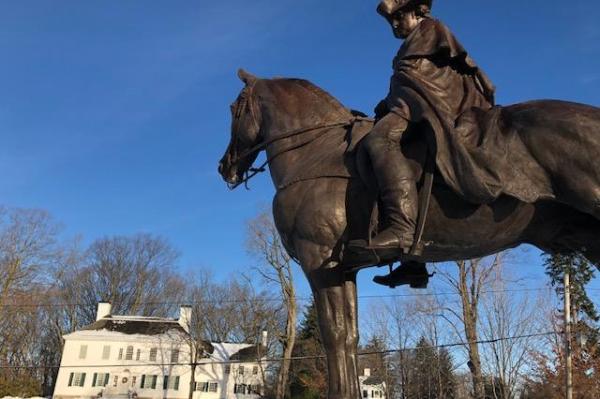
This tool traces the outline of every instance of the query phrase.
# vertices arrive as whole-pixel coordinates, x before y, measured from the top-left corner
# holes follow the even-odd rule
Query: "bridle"
[[[266,149],[271,145],[282,140],[298,136],[310,132],[322,129],[331,129],[337,127],[348,127],[353,125],[356,120],[369,119],[358,116],[353,116],[352,118],[342,121],[318,124],[313,126],[300,128],[278,134],[271,138],[256,145],[245,151],[240,155],[235,154],[232,160],[229,161],[232,166],[247,158],[255,155],[261,151]],[[276,158],[284,153],[300,148],[314,141],[316,137],[300,144],[289,147],[273,155],[257,168],[252,167],[245,171],[243,179],[235,183],[227,183],[230,190],[232,190],[243,184],[248,189],[248,181],[256,175],[265,171],[265,167]],[[242,101],[237,104],[232,127],[234,133],[232,139],[232,145],[236,146],[238,138],[238,129],[242,115],[242,111],[247,104],[250,110],[251,121],[258,128],[259,123],[254,112],[254,104],[246,98],[242,97]],[[251,98],[252,91],[254,84],[247,86],[246,90],[245,97]]]

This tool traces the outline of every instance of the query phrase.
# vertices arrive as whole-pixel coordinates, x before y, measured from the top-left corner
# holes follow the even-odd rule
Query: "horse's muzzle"
[[[218,165],[218,171],[221,176],[226,183],[233,185],[238,182],[239,177],[236,171],[232,166],[229,161],[229,157],[225,155]]]

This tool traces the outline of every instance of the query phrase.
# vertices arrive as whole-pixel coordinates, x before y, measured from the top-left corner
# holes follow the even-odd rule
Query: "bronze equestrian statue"
[[[240,185],[263,168],[251,168],[259,152],[266,151],[268,167],[277,192],[273,201],[274,219],[286,250],[301,266],[313,290],[328,367],[329,398],[360,398],[356,359],[358,339],[356,277],[358,269],[400,261],[406,264],[379,282],[391,285],[405,282],[417,287],[427,283],[423,263],[483,257],[527,242],[549,252],[580,252],[600,266],[600,108],[555,100],[542,100],[502,107],[494,106],[492,85],[445,26],[429,17],[430,0],[394,0],[382,2],[377,10],[387,18],[397,35],[407,37],[395,60],[390,94],[377,109],[376,123],[343,106],[329,94],[304,79],[260,79],[244,71],[238,72],[245,85],[232,107],[231,141],[219,165],[219,172],[231,187]],[[386,164],[397,173],[397,183],[385,168]],[[422,195],[431,186],[431,196]],[[421,198],[417,214],[417,195]]]
[[[417,178],[408,158],[402,152],[400,142],[409,125],[435,119],[442,129],[453,130],[455,121],[467,110],[477,107],[488,111],[494,104],[494,88],[487,77],[468,55],[464,48],[444,24],[430,17],[432,0],[387,0],[380,3],[377,10],[389,23],[395,36],[405,40],[394,60],[389,94],[375,109],[377,123],[363,144],[368,155],[379,195],[379,203],[383,218],[381,231],[368,242],[362,239],[348,244],[353,248],[370,250],[387,259],[397,257],[399,251],[416,255],[421,253],[421,243],[414,243],[418,211]],[[424,263],[411,262],[407,266],[396,269],[390,276],[375,280],[379,283],[396,285],[411,281],[411,275],[428,277]]]

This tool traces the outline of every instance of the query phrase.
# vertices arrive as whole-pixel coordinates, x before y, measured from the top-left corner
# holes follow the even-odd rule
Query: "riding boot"
[[[383,217],[380,232],[370,240],[353,240],[347,245],[353,253],[375,259],[371,262],[379,263],[394,259],[403,253],[408,254],[414,241],[418,211],[418,196],[414,174],[409,161],[402,152],[400,142],[403,134],[407,127],[407,122],[399,116],[390,113],[376,125],[373,132],[366,138],[365,145],[377,183],[379,197],[380,213]]]
[[[414,240],[416,221],[418,210],[418,196],[416,187],[416,183],[413,179],[403,178],[400,176],[396,176],[385,186],[380,188],[380,203],[384,218],[384,229],[380,232],[372,239],[368,248],[373,249],[402,249],[405,254],[410,250]]]
[[[371,153],[371,160],[378,186],[380,209],[383,216],[382,229],[371,241],[367,248],[375,250],[401,249],[404,253],[408,253],[413,243],[418,213],[418,195],[415,179],[408,160],[404,156],[397,141],[388,139],[386,147],[378,146]]]
[[[427,288],[429,280],[433,275],[428,273],[426,266],[424,263],[412,261],[403,262],[400,266],[393,270],[388,275],[382,276],[376,276],[372,279],[375,283],[387,286],[391,288],[402,285],[409,284],[411,288],[422,289]]]

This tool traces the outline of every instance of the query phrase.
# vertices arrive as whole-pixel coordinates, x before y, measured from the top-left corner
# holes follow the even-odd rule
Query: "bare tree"
[[[147,234],[138,234],[133,236],[119,236],[103,238],[93,242],[86,252],[83,267],[76,271],[77,276],[74,282],[71,276],[64,276],[77,286],[79,298],[78,302],[86,304],[80,308],[83,322],[88,323],[95,321],[96,304],[100,301],[110,301],[115,313],[140,314],[149,316],[158,315],[165,316],[174,313],[183,299],[185,292],[185,282],[173,271],[178,254],[165,239]]]
[[[489,259],[475,259],[468,261],[460,261],[456,262],[457,269],[455,274],[436,267],[438,274],[442,275],[447,285],[453,289],[460,297],[461,303],[459,310],[452,306],[446,306],[444,309],[454,316],[454,320],[446,318],[461,337],[461,328],[464,335],[469,360],[467,364],[472,375],[473,387],[473,394],[476,399],[484,399],[485,388],[478,342],[479,338],[478,326],[480,314],[479,309],[482,292],[489,283],[493,272],[500,264],[501,255],[499,254]]]
[[[279,369],[275,392],[275,399],[283,399],[286,394],[288,384],[290,365],[289,359],[292,355],[296,338],[297,304],[292,269],[292,261],[284,248],[269,211],[264,211],[248,223],[248,232],[247,245],[249,252],[259,259],[261,264],[257,270],[266,281],[276,285],[279,289],[284,308],[286,313],[285,330],[278,334],[278,339],[281,344],[283,360]]]
[[[549,328],[545,313],[540,311],[548,301],[550,295],[519,296],[509,291],[506,281],[507,274],[501,263],[494,270],[491,276],[490,291],[486,293],[481,302],[480,330],[483,338],[492,342],[482,350],[482,357],[490,375],[496,376],[498,381],[502,383],[502,387],[493,388],[495,399],[510,399],[516,397],[518,388],[523,382],[525,374],[529,371],[529,355],[541,343],[539,338],[527,336]],[[520,337],[524,338],[516,339],[496,340],[497,338]]]
[[[58,239],[60,228],[44,210],[8,208],[0,208],[0,364],[16,368],[0,370],[0,380],[7,382],[1,384],[4,388],[12,391],[0,392],[0,397],[9,394],[40,394],[42,375],[47,371],[42,368],[35,370],[26,368],[33,363],[41,366],[40,355],[44,352],[43,341],[40,337],[45,330],[45,309],[37,307],[36,303],[46,301],[49,281],[48,274],[60,260],[61,254]]]
[[[12,209],[0,208],[0,310],[2,310],[9,296],[15,291],[25,292],[38,282],[45,277],[44,271],[54,264],[57,258],[57,237],[59,230],[58,226],[52,220],[47,212],[41,210],[23,209]]]

